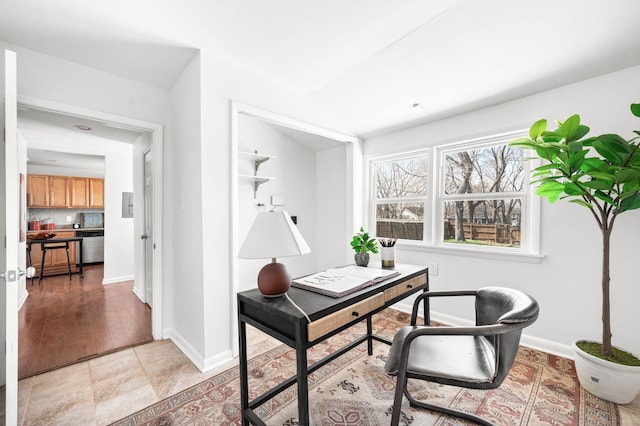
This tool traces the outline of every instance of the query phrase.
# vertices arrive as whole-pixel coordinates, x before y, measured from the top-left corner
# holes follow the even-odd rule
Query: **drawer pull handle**
[[[359,313],[357,311],[353,311],[352,314],[352,316],[357,317],[359,316]]]
[[[413,288],[413,285],[409,284],[407,286],[408,290],[409,289]]]

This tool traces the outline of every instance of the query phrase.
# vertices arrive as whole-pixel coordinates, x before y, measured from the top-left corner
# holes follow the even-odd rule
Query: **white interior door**
[[[145,299],[147,304],[153,308],[153,251],[154,247],[153,228],[153,188],[152,184],[153,180],[152,153],[150,149],[144,152],[144,232],[143,236],[144,242],[144,255],[145,263],[144,267],[145,273]]]
[[[0,180],[0,241],[5,240],[6,244],[0,244],[0,289],[0,333],[2,334],[6,350],[0,352],[0,377],[4,386],[3,411],[2,424],[11,425],[17,424],[17,402],[18,354],[17,287],[19,279],[18,266],[18,249],[21,230],[19,216],[20,197],[18,169],[16,65],[16,54],[5,49],[0,60],[0,91],[3,95],[0,101],[0,128],[4,129],[2,140],[3,145],[0,151]]]

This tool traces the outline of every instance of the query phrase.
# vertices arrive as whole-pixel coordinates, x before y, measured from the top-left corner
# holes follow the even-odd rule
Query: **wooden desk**
[[[340,298],[334,298],[292,287],[287,294],[309,317],[311,322],[284,297],[268,298],[262,295],[257,289],[241,292],[237,294],[239,330],[239,357],[242,421],[243,425],[265,425],[252,410],[297,382],[299,425],[309,425],[308,375],[337,357],[366,341],[369,355],[373,353],[373,339],[389,344],[389,340],[372,333],[372,315],[418,291],[428,291],[428,267],[397,264],[393,269],[400,271],[400,275],[384,282]],[[274,337],[296,350],[297,375],[249,402],[246,334],[247,323]],[[346,346],[310,366],[307,365],[307,349],[363,320],[367,322],[367,333]]]
[[[27,239],[27,252],[28,266],[31,266],[31,248],[34,243],[40,245],[42,256],[39,275],[39,284],[44,276],[44,266],[47,246],[58,246],[62,244],[69,245],[69,243],[78,242],[79,258],[79,268],[77,273],[83,278],[83,237],[67,237],[65,238],[33,239]],[[75,258],[71,260],[75,265]]]

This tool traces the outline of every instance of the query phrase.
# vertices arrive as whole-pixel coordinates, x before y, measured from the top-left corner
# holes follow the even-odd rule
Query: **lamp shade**
[[[295,256],[310,253],[310,249],[287,212],[281,211],[275,212],[262,212],[257,215],[251,228],[237,256],[239,258],[249,259],[272,258]]]
[[[263,295],[269,297],[275,297],[283,295],[289,290],[291,283],[291,278],[284,265],[276,262],[276,257],[283,257],[300,255],[310,253],[310,249],[287,212],[279,211],[277,212],[263,212],[258,214],[238,254],[239,258],[251,259],[272,258],[272,263],[265,265],[260,271],[257,278],[258,288]]]

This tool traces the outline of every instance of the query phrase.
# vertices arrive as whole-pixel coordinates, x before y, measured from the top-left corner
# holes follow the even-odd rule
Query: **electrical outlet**
[[[67,215],[66,218],[66,222],[71,222],[72,218],[72,216]]]
[[[429,274],[432,276],[438,276],[438,265],[437,263],[433,263],[428,265],[429,270]]]

